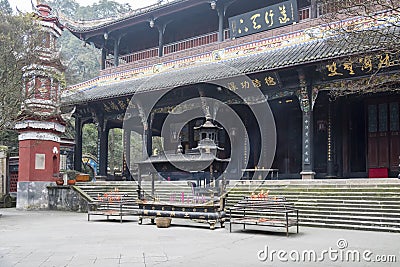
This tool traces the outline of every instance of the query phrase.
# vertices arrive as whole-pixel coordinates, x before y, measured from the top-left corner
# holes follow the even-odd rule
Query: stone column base
[[[55,184],[51,182],[18,182],[17,191],[17,199],[16,208],[20,210],[31,210],[48,209],[49,204],[48,203],[48,191],[47,186]]]
[[[300,174],[302,178],[302,180],[313,180],[314,178],[316,173],[312,171],[302,171]]]
[[[102,182],[103,181],[107,181],[107,176],[96,175],[94,180],[97,181]]]

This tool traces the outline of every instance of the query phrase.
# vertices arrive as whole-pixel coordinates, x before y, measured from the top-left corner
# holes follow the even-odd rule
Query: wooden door
[[[369,103],[367,107],[368,123],[367,132],[368,130],[368,168],[387,168],[392,171],[397,171],[398,167],[400,153],[399,116],[399,101],[380,101],[382,102]]]

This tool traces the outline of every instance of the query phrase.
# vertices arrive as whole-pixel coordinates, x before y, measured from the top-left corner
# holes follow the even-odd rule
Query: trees
[[[2,19],[0,22],[0,131],[4,131],[12,128],[16,120],[21,119],[19,111],[23,100],[26,96],[22,92],[22,78],[23,72],[22,68],[30,62],[34,62],[36,57],[35,52],[39,42],[39,29],[34,23],[30,15],[12,15],[9,6],[8,1],[2,0],[0,3],[0,11]]]
[[[61,53],[67,64],[66,77],[67,84],[71,85],[91,79],[98,76],[100,68],[100,62],[101,52],[92,46],[86,44],[78,39],[66,30],[59,40],[59,44],[62,48]],[[51,0],[46,2],[62,17],[67,17],[68,19],[81,20],[89,20],[115,16],[121,13],[127,12],[131,9],[129,5],[122,5],[116,2],[112,1],[103,0],[90,6],[81,7],[75,0]],[[115,167],[122,168],[122,131],[119,129],[110,130],[109,155],[109,165],[112,170]],[[97,127],[93,124],[87,124],[83,129],[83,153],[88,154],[97,155]]]
[[[95,3],[91,6],[83,7],[78,8],[76,14],[76,18],[80,19],[89,20],[104,18],[108,18],[110,17],[117,16],[120,14],[125,13],[131,10],[131,8],[129,4],[122,5],[114,1],[102,0],[101,0],[97,3]]]
[[[67,31],[65,31],[59,41],[59,44],[62,48],[62,57],[66,59],[67,63],[66,78],[67,84],[75,84],[92,79],[98,75],[100,68],[100,62],[101,52],[97,49],[84,43]],[[103,0],[90,6],[81,6],[74,0],[50,0],[45,2],[53,8],[60,17],[64,17],[68,19],[79,20],[91,20],[115,16],[127,12],[131,9],[129,5],[122,5],[113,1]]]
[[[0,0],[0,8],[1,12],[9,15],[12,13],[12,9],[8,1],[9,0]]]
[[[376,47],[389,52],[397,52],[400,47],[400,1],[396,0],[344,0],[340,1],[336,0],[317,0],[319,13],[324,21],[329,22],[343,21],[340,25],[334,25],[331,30],[335,31],[347,40],[352,45],[362,46],[366,49],[370,49]],[[347,18],[359,18],[348,24]]]

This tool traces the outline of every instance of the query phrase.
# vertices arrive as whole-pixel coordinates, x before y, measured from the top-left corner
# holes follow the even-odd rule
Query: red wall
[[[51,141],[33,140],[25,140],[19,142],[19,171],[18,180],[19,182],[28,181],[55,181],[56,177],[53,176],[54,172],[58,173],[60,161],[60,147],[59,143]],[[43,170],[39,169],[35,169],[36,154],[45,154],[45,167]],[[53,148],[56,147],[58,152],[57,154],[53,154]],[[52,159],[56,155],[56,160]]]

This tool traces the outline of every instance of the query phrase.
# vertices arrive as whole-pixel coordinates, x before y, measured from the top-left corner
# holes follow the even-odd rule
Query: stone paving
[[[242,232],[239,225],[235,225],[231,234],[227,229],[218,228],[214,231],[208,230],[208,225],[180,220],[173,220],[170,228],[160,229],[144,220],[144,225],[137,225],[137,217],[129,217],[121,224],[117,221],[107,221],[100,217],[94,217],[93,221],[87,222],[87,214],[49,211],[20,211],[13,209],[0,209],[0,219],[0,267],[19,266],[33,267],[38,266],[144,266],[239,266],[376,266],[399,266],[400,258],[400,233],[390,233],[355,231],[300,227],[300,234],[291,234],[288,238],[283,231],[261,231],[254,228]],[[263,230],[268,228],[257,228]]]

